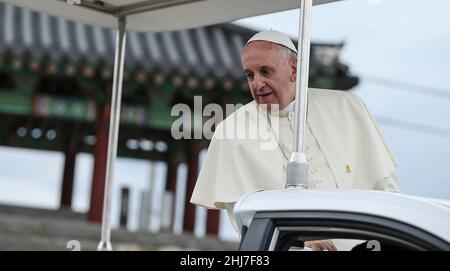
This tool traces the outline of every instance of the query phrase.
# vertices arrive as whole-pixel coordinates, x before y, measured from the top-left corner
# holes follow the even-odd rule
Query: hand
[[[304,244],[305,247],[308,247],[314,250],[315,251],[325,251],[323,250],[332,251],[337,251],[337,249],[331,240],[316,240],[314,241],[305,241]]]

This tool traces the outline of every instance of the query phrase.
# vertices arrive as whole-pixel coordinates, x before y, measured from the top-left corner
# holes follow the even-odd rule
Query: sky
[[[361,82],[353,91],[362,98],[376,118],[385,137],[400,163],[397,173],[403,193],[421,196],[450,199],[450,176],[447,172],[450,162],[450,18],[450,0],[347,0],[313,8],[311,32],[313,42],[344,42],[340,61],[349,65],[352,73],[360,77]],[[63,154],[52,152],[23,150],[0,147],[0,203],[16,204],[54,209],[58,208],[63,162]],[[154,211],[150,226],[151,230],[157,231],[159,227],[159,214],[161,210],[162,190],[166,168],[159,164],[155,166],[147,161],[120,158],[117,163],[115,175],[113,213],[113,225],[117,226],[120,188],[124,186],[130,187],[131,193],[130,221],[129,228],[134,231],[139,227],[137,222],[141,193],[151,186],[151,171],[156,168],[152,207]],[[259,30],[273,29],[287,34],[293,38],[298,38],[298,10],[294,10],[240,20],[235,23]],[[80,154],[77,158],[77,166],[75,175],[74,210],[86,211],[89,204],[90,183],[92,176],[92,155]],[[236,240],[237,236],[222,212],[220,237],[227,240]],[[179,193],[177,201],[184,202],[180,197],[185,186],[186,165],[179,168]],[[204,210],[198,208],[196,236],[204,235]],[[177,208],[176,233],[181,231],[182,208]]]

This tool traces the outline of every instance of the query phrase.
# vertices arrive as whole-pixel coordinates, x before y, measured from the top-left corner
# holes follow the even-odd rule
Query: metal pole
[[[308,178],[308,166],[305,153],[304,152],[304,146],[306,126],[308,90],[309,65],[310,47],[310,31],[312,4],[312,0],[301,0],[299,24],[299,34],[297,67],[296,90],[294,131],[294,148],[288,164],[286,186],[288,188],[307,188]]]
[[[110,241],[111,225],[111,211],[112,189],[114,167],[117,155],[118,134],[119,130],[120,114],[121,103],[122,85],[126,37],[126,17],[120,17],[118,20],[118,28],[116,38],[116,44],[114,66],[113,84],[111,102],[111,109],[109,131],[107,157],[106,171],[105,190],[102,223],[101,240],[96,250],[103,250],[112,251],[112,246]]]

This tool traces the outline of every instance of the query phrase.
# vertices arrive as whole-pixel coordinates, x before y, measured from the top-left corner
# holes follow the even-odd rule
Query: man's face
[[[277,105],[280,110],[284,108],[295,99],[296,61],[290,61],[280,53],[279,45],[270,42],[262,41],[253,41],[246,46],[243,51],[242,63],[244,72],[248,82],[251,93],[257,104],[266,104],[268,110],[277,110],[271,105]]]

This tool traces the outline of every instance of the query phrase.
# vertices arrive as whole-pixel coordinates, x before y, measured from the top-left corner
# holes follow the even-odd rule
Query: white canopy
[[[189,0],[106,0],[102,1],[86,0],[0,0],[19,6],[67,19],[105,27],[117,28],[117,16],[127,15],[127,30],[141,32],[154,32],[179,30],[232,21],[243,18],[298,8],[300,4],[300,0]],[[341,0],[314,0],[314,5],[322,4]],[[82,3],[80,5],[76,4],[70,5],[66,2]]]

